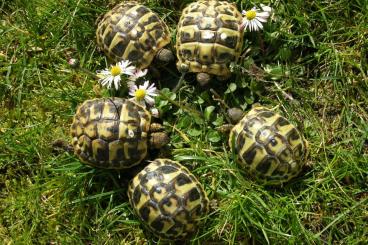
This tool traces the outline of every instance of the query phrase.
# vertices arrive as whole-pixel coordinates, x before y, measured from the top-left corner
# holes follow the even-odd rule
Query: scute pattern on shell
[[[143,158],[147,155],[147,136],[149,129],[151,120],[151,116],[149,112],[141,106],[129,100],[114,97],[112,98],[107,98],[87,100],[78,108],[73,120],[71,127],[72,144],[74,148],[74,151],[81,161],[92,166],[97,167],[113,169],[119,169],[128,168],[141,162]]]
[[[240,54],[243,42],[243,34],[239,27],[242,21],[242,16],[234,4],[223,1],[199,1],[189,4],[183,11],[177,29],[176,45],[178,61],[177,66],[179,71],[185,72],[182,67],[188,67],[188,71],[196,73],[202,72],[220,76],[228,76],[230,73],[228,66],[231,62],[236,62]]]
[[[207,214],[209,207],[209,201],[201,184],[188,169],[176,162],[168,159],[157,159],[152,162],[136,176],[130,183],[128,193],[130,202],[135,212],[140,218],[148,229],[152,231],[155,235],[165,239],[171,239],[173,240],[182,239],[194,233],[201,217]]]
[[[150,65],[154,57],[159,50],[170,43],[170,34],[167,25],[153,12],[148,8],[135,2],[122,2],[106,13],[102,20],[99,22],[96,33],[97,39],[97,44],[110,60],[117,62],[123,60],[129,60],[138,68],[143,69]]]
[[[265,184],[274,185],[280,184],[288,181],[299,174],[304,164],[307,154],[307,143],[302,134],[286,119],[280,115],[264,107],[254,107],[231,131],[229,141],[229,145],[236,155],[238,164],[255,176],[261,182]]]

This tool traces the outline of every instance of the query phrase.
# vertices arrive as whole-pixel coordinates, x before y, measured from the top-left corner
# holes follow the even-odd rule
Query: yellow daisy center
[[[112,76],[117,76],[121,74],[122,73],[122,69],[118,66],[112,66],[110,70]]]
[[[136,99],[139,100],[143,100],[146,95],[146,91],[143,89],[138,89],[134,92],[136,93],[134,94]]]
[[[256,18],[256,16],[257,14],[255,10],[251,10],[247,11],[245,15],[248,20],[254,20],[252,19]]]

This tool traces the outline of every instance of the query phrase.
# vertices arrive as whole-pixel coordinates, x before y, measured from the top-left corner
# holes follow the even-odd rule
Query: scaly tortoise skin
[[[72,144],[74,148],[74,151],[81,161],[89,165],[96,167],[112,169],[122,169],[131,167],[141,162],[147,154],[147,141],[148,133],[150,129],[151,115],[147,110],[140,105],[128,100],[114,97],[112,98],[104,98],[87,100],[78,108],[73,120],[71,127]]]
[[[133,1],[128,2],[122,2],[104,15],[103,19],[99,22],[96,33],[97,39],[97,44],[110,60],[117,62],[123,60],[129,60],[138,68],[143,69],[149,66],[157,53],[160,49],[169,44],[171,40],[168,26],[160,19],[158,15],[153,12],[148,8]]]
[[[308,145],[302,134],[284,117],[264,107],[258,106],[247,113],[239,123],[230,131],[229,144],[231,148],[237,156],[237,163],[262,183],[269,185],[278,185],[288,181],[300,173],[305,162],[308,152]]]
[[[132,180],[129,185],[128,194],[129,199],[134,211],[139,217],[146,227],[157,236],[163,239],[177,240],[186,238],[195,232],[201,217],[205,216],[208,212],[209,208],[209,201],[205,192],[201,184],[189,170],[177,162],[167,159],[156,159],[147,166],[137,175]]]
[[[207,73],[226,78],[230,76],[230,71],[228,67],[231,62],[236,62],[240,54],[243,42],[243,33],[239,25],[242,23],[242,15],[236,8],[235,4],[224,1],[198,1],[190,4],[183,10],[177,29],[176,45],[178,61],[177,66],[178,70],[182,72]]]

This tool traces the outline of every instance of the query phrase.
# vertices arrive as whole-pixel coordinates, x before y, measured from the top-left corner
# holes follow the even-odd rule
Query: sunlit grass
[[[209,89],[200,87],[191,76],[187,76],[185,85],[174,95],[166,89],[157,101],[165,127],[171,135],[170,150],[162,154],[183,163],[199,178],[211,200],[211,211],[192,240],[191,244],[245,244],[249,243],[274,244],[364,244],[368,242],[368,106],[368,47],[366,39],[368,35],[368,5],[365,0],[315,1],[299,1],[272,1],[276,16],[260,34],[246,34],[242,58],[234,68],[234,77],[227,83],[213,82],[212,86],[221,97],[217,99]],[[69,139],[69,127],[77,105],[87,99],[107,95],[106,91],[98,87],[96,79],[81,71],[71,69],[66,61],[71,58],[78,59],[82,67],[93,72],[106,67],[106,58],[97,51],[95,41],[95,20],[117,2],[78,0],[59,1],[45,0],[3,1],[0,5],[1,20],[0,27],[0,239],[5,244],[152,244],[158,240],[145,231],[137,218],[133,214],[127,199],[127,184],[137,170],[128,172],[94,169],[81,164],[76,157],[66,152],[53,150],[51,144],[54,139]],[[304,172],[285,186],[272,188],[261,186],[237,166],[227,146],[227,136],[218,132],[217,127],[228,122],[225,113],[226,105],[240,107],[247,111],[255,101],[275,108],[298,126],[304,133],[310,145],[310,155]],[[174,36],[181,9],[190,1],[163,1],[144,1],[167,22]],[[179,76],[174,65],[167,68],[173,76],[161,83],[172,87],[177,83]],[[239,8],[247,9],[262,1],[235,1]]]

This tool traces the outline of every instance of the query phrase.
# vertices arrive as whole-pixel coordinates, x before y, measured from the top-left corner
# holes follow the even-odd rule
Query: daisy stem
[[[172,91],[174,93],[176,93],[180,87],[181,87],[185,80],[184,78],[185,74],[186,73],[182,73],[179,80],[177,84]]]
[[[220,108],[223,114],[228,122],[231,123],[230,117],[228,116],[227,109],[230,109],[230,107],[222,98],[221,100],[221,96],[212,88],[211,87],[210,91],[213,95],[212,97],[214,101],[216,101],[220,103]]]

